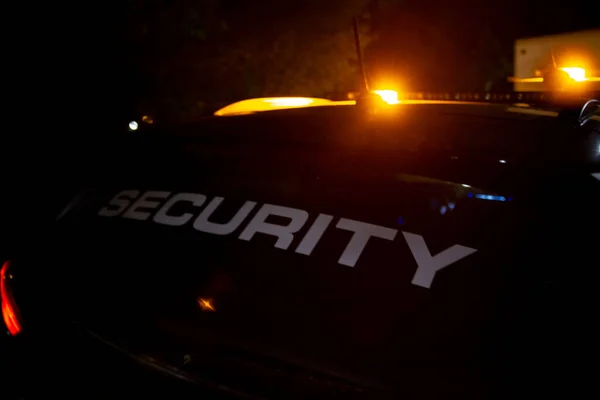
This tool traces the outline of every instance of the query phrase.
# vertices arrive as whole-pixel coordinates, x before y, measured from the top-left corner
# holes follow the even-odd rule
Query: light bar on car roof
[[[408,101],[449,101],[503,103],[515,103],[540,102],[549,101],[554,98],[552,94],[541,92],[398,92],[391,90],[373,90],[372,92],[382,97],[383,101],[389,104],[399,104]],[[354,99],[358,97],[360,93],[350,92],[347,98]]]
[[[225,116],[250,114],[258,112],[267,111],[310,107],[336,105],[339,103],[331,100],[321,98],[299,97],[272,97],[270,98],[256,98],[239,101],[226,106],[220,109],[213,114],[216,116]],[[349,102],[343,102],[346,104]]]
[[[548,100],[552,97],[548,93],[534,92],[436,92],[400,92],[397,97],[399,104],[404,100],[417,101],[421,100],[426,101],[456,101],[479,102],[508,103],[542,101]]]
[[[373,90],[372,93],[380,96],[384,103],[389,105],[426,102],[439,103],[452,102],[450,103],[462,102],[493,103],[523,105],[536,103],[549,104],[555,103],[559,98],[556,94],[540,92],[443,92],[436,93],[428,92],[397,92],[393,90]],[[347,95],[350,100],[336,101],[322,98],[302,97],[282,97],[256,98],[239,101],[226,106],[215,112],[214,116],[228,116],[249,114],[266,111],[324,106],[355,105],[359,94],[352,92]],[[598,96],[598,93],[590,93],[591,96]]]

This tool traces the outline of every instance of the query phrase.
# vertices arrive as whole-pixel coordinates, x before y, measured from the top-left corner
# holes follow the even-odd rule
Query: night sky
[[[301,0],[290,2],[267,0],[186,0],[164,1],[130,0],[121,2],[87,2],[83,5],[10,6],[5,14],[5,62],[12,77],[9,90],[21,106],[66,107],[109,117],[128,118],[133,113],[149,110],[158,113],[187,108],[208,110],[209,103],[223,103],[260,95],[324,95],[353,89],[355,68],[350,19],[355,14],[363,15],[367,69],[373,82],[392,81],[412,90],[483,90],[491,81],[493,89],[503,89],[506,76],[511,74],[513,43],[516,38],[600,27],[598,16],[582,3],[563,3],[559,8],[541,0],[521,1],[509,0],[493,3],[470,0],[445,1],[351,0]]]

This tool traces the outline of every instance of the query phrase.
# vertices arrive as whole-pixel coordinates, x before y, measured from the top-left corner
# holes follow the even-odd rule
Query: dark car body
[[[323,107],[208,119],[164,131],[158,128],[123,140],[107,161],[105,175],[80,192],[50,228],[35,230],[10,264],[10,288],[22,320],[22,331],[10,341],[10,370],[18,391],[33,397],[40,391],[81,398],[119,395],[221,398],[299,399],[312,398],[494,398],[549,390],[547,383],[568,376],[574,353],[581,355],[594,302],[593,281],[598,264],[594,246],[598,241],[600,190],[600,135],[597,119],[581,125],[552,111],[534,112],[504,105],[454,104],[401,104],[383,113],[367,114],[355,107]]]

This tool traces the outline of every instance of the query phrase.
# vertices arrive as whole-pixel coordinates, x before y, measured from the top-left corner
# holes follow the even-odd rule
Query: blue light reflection
[[[507,201],[506,197],[497,195],[483,194],[477,194],[474,196],[478,199],[486,200],[499,201],[503,201],[501,202]]]

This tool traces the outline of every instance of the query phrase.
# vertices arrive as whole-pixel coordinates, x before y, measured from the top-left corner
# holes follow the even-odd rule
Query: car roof
[[[429,100],[402,100],[399,104],[387,105],[382,112],[389,114],[402,112],[408,110],[412,112],[425,112],[433,114],[448,113],[489,117],[498,117],[516,120],[526,120],[550,118],[559,116],[560,107],[546,105],[542,106],[525,103],[517,103],[509,104],[461,101]],[[298,115],[305,117],[332,116],[347,116],[359,112],[360,108],[356,107],[354,102],[341,101],[326,105],[322,105],[310,107],[268,110],[240,115],[232,115],[225,118],[237,118],[251,115],[265,117],[293,116]]]
[[[380,113],[371,114],[357,106],[324,106],[268,111],[236,116],[208,117],[193,123],[165,129],[164,134],[168,137],[188,140],[207,146],[218,146],[251,150],[273,145],[278,146],[283,150],[296,146],[326,146],[332,149],[353,146],[359,151],[377,151],[382,148],[388,151],[417,151],[422,154],[484,158],[525,162],[531,162],[560,160],[557,156],[570,139],[573,125],[561,119],[557,110],[550,108],[538,108],[521,105],[428,101],[413,101],[388,107]]]

